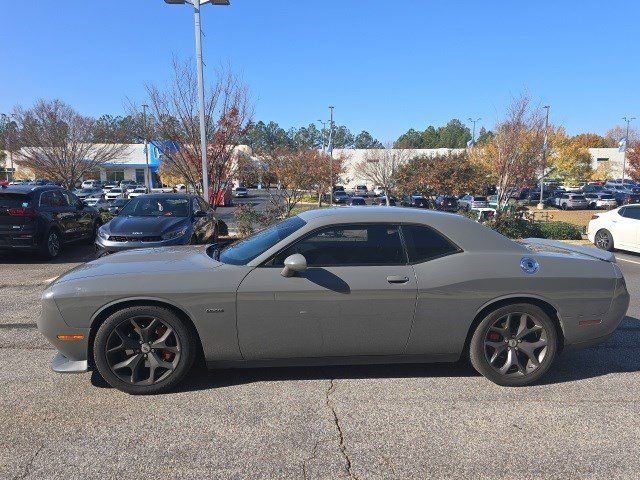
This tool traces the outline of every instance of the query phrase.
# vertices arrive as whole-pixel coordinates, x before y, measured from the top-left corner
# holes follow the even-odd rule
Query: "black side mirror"
[[[194,213],[194,217],[205,217],[207,216],[207,212],[202,210],[199,210]]]

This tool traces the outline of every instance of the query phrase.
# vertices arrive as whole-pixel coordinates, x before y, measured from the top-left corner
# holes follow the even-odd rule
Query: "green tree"
[[[382,143],[373,137],[370,133],[366,131],[362,131],[355,137],[354,146],[357,149],[374,149],[383,148]]]
[[[411,129],[397,139],[394,145],[397,148],[428,149],[435,148],[465,148],[471,139],[471,130],[458,119],[452,119],[446,125],[436,128],[430,125],[423,131],[418,131]]]

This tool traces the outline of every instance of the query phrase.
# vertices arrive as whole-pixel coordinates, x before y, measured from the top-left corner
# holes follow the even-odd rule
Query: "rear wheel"
[[[197,349],[195,336],[187,325],[171,311],[164,308],[153,306],[137,306],[121,310],[111,315],[98,329],[94,343],[94,359],[99,372],[111,386],[130,394],[153,394],[165,392],[177,386],[188,372],[193,364]]]
[[[566,203],[564,203],[561,205],[561,209],[563,210],[567,210],[568,207]]]
[[[525,386],[537,381],[548,371],[554,360],[558,350],[557,343],[558,339],[555,325],[546,313],[538,307],[530,304],[515,304],[502,307],[490,313],[480,322],[473,335],[470,346],[470,360],[476,370],[494,383],[504,386]]]
[[[42,243],[40,247],[40,253],[43,258],[50,260],[55,259],[59,255],[61,250],[62,244],[60,233],[56,228],[51,228],[47,233],[43,239]]]
[[[610,232],[606,229],[602,229],[596,232],[594,240],[594,244],[599,248],[608,251],[613,251],[614,247],[614,243],[613,238]]]

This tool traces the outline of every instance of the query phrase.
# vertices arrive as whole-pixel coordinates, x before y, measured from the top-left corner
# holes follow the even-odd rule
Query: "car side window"
[[[407,248],[410,263],[421,263],[436,258],[455,253],[460,252],[460,248],[438,232],[430,227],[419,225],[402,225],[402,232]]]
[[[69,205],[67,200],[65,196],[64,197],[60,191],[53,191],[52,194],[52,206],[57,207],[66,207]]]
[[[53,205],[53,193],[51,192],[43,192],[40,197],[40,206],[43,207],[52,207]]]
[[[69,192],[63,190],[62,194],[69,205],[76,205],[79,203],[79,199],[73,194]]]
[[[621,213],[621,215],[627,218],[640,220],[640,208],[636,207],[625,207]]]
[[[374,224],[372,225],[344,225],[328,227],[314,233],[310,236],[289,246],[274,257],[268,264],[272,266],[283,266],[286,258],[291,255],[298,253],[305,256],[308,266],[314,267],[331,266],[374,266],[406,264],[406,259],[400,236],[399,227],[395,225]]]

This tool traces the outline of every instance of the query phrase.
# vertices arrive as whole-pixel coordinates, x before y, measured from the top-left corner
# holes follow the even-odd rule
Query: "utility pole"
[[[467,119],[473,124],[472,131],[472,146],[475,146],[475,139],[476,123],[482,118],[473,119],[470,117]]]
[[[330,157],[330,191],[329,189],[330,197],[330,205],[334,204],[333,203],[333,144],[333,129],[334,125],[333,118],[333,114],[334,106],[329,106],[330,111],[330,115],[329,140],[328,146]]]
[[[322,125],[321,135],[322,143],[322,152],[325,153],[325,136],[326,126],[326,122],[320,119],[319,119],[316,121]]]
[[[623,157],[622,181],[623,187],[624,185],[626,167],[627,151],[629,143],[629,139],[630,123],[631,121],[635,120],[635,117],[626,117],[626,116],[622,118],[626,123],[626,133],[624,146]]]
[[[537,208],[541,210],[544,209],[544,202],[543,198],[544,188],[544,179],[546,167],[546,156],[548,145],[548,130],[549,114],[550,106],[547,105],[543,107],[546,111],[544,134],[543,148],[542,155],[542,169],[540,183],[540,198],[538,203]]]
[[[144,104],[142,105],[143,111],[143,137],[145,160],[146,165],[145,174],[145,185],[147,189],[147,193],[151,191],[151,186],[149,164],[148,140],[147,119],[146,112],[148,105]]]

